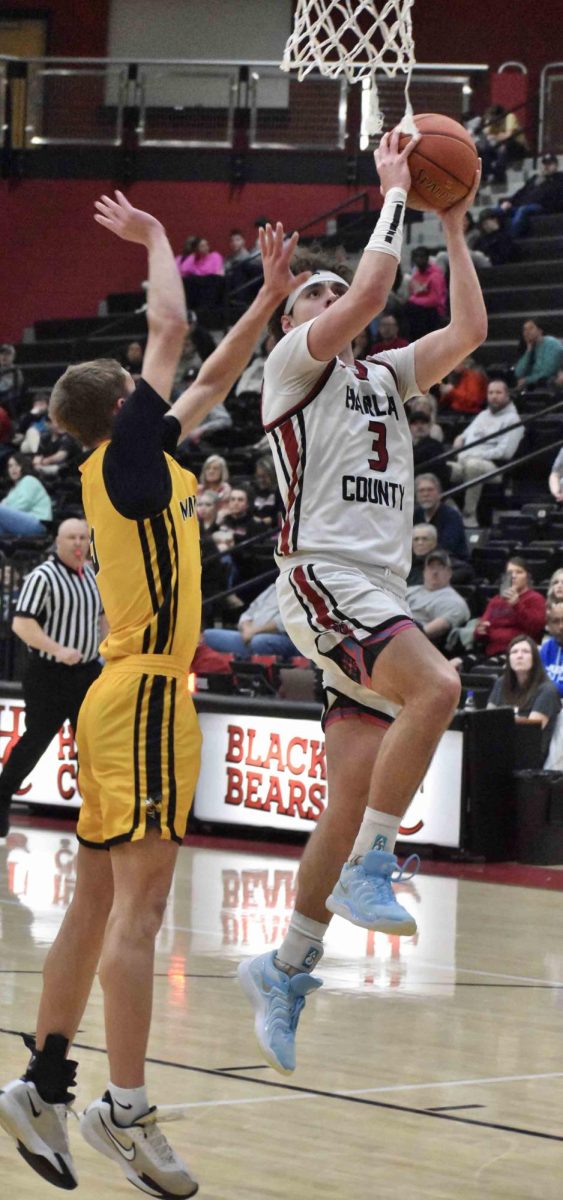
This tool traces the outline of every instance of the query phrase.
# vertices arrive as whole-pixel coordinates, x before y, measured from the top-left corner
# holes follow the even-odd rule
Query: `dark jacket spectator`
[[[20,408],[24,390],[24,378],[20,369],[15,365],[16,351],[13,345],[7,343],[0,345],[0,403],[6,410],[11,418],[17,417]]]
[[[443,447],[441,443],[430,435],[431,418],[427,412],[415,407],[408,414],[408,420],[413,443],[413,455],[415,476],[424,471],[427,463],[433,460],[443,452]],[[432,467],[444,488],[448,486],[450,477],[447,462],[443,461]]]
[[[503,215],[493,209],[486,209],[481,213],[479,221],[480,236],[474,247],[486,255],[493,266],[502,265],[515,260],[518,256],[517,249],[514,244],[511,234],[504,228]]]
[[[416,502],[414,516],[415,522],[431,523],[437,531],[438,545],[449,552],[453,558],[469,561],[469,550],[462,516],[457,506],[450,501],[441,501],[442,491],[439,480],[435,474],[421,474],[415,481]]]

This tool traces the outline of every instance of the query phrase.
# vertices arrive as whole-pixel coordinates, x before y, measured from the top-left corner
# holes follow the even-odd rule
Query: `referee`
[[[66,719],[76,728],[79,710],[88,689],[100,673],[99,653],[101,602],[92,567],[86,561],[89,549],[89,532],[85,520],[71,518],[61,522],[57,533],[54,555],[31,571],[24,581],[17,603],[12,629],[29,647],[29,657],[22,685],[26,708],[26,730],[11,752],[0,778],[0,840],[8,834],[11,798],[34,767]]]

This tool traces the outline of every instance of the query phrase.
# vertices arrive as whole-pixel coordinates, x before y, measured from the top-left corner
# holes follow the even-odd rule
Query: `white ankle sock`
[[[397,839],[401,818],[367,807],[364,816],[348,861],[355,861],[374,849],[392,853]]]
[[[116,1123],[125,1127],[130,1125],[141,1116],[147,1113],[149,1105],[145,1086],[128,1089],[119,1087],[110,1082],[108,1088],[114,1108],[114,1115]]]
[[[288,969],[290,974],[301,972],[310,973],[320,960],[323,954],[322,940],[329,925],[313,920],[297,912],[294,912],[286,935],[276,955],[275,964],[282,969]]]

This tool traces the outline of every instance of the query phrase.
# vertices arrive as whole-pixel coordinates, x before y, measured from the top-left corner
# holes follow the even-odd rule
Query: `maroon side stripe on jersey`
[[[300,463],[300,452],[291,419],[278,428],[282,438],[286,457],[291,469],[291,476],[288,489],[285,519],[280,534],[280,553],[287,555],[290,551],[290,534],[293,515],[292,511],[296,498],[297,490],[300,485],[299,467]]]
[[[291,573],[292,580],[296,586],[306,598],[313,609],[316,620],[321,627],[327,629],[333,629],[334,622],[330,615],[324,599],[314,588],[309,581],[306,575],[303,567],[297,565]]]

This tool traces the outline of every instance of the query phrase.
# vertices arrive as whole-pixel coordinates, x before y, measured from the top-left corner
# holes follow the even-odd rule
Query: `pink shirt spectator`
[[[436,308],[440,316],[444,317],[446,313],[447,297],[447,286],[445,276],[442,270],[434,264],[429,264],[424,271],[414,267],[409,284],[409,301],[422,307]]]
[[[202,255],[191,254],[185,257],[181,256],[176,256],[176,262],[181,275],[184,277],[188,275],[224,275],[224,264],[222,255],[218,252],[211,251],[206,254]]]

